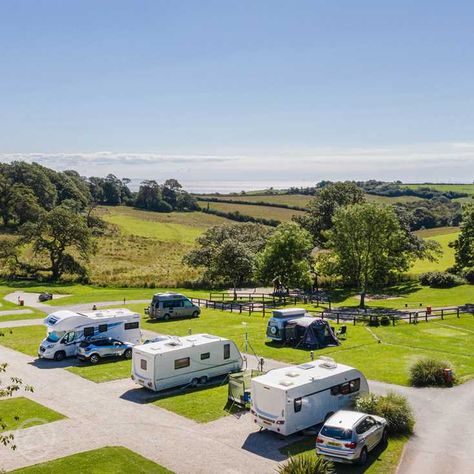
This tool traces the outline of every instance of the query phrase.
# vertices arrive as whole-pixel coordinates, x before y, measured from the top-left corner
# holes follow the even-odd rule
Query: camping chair
[[[338,338],[342,338],[346,339],[347,331],[347,327],[348,326],[344,325],[340,327],[336,333],[336,335]]]

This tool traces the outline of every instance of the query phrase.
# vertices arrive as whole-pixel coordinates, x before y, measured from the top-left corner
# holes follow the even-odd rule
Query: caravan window
[[[298,412],[300,412],[302,407],[302,398],[300,397],[301,398],[296,398],[294,401],[294,409],[295,413]]]
[[[94,334],[94,328],[92,327],[88,327],[84,328],[84,336],[86,337],[95,335]]]
[[[350,388],[350,393],[353,393],[359,391],[360,387],[360,378],[353,380],[349,382]]]
[[[333,387],[331,389],[331,394],[334,395],[346,395],[351,393],[358,392],[360,388],[360,378],[358,378]]]
[[[202,360],[209,359],[210,357],[210,353],[208,352],[204,353],[203,352],[200,356],[201,361]]]
[[[178,359],[174,361],[175,369],[179,369],[187,367],[190,365],[190,359],[191,358],[188,357],[184,358]]]
[[[106,324],[101,324],[98,326],[99,332],[107,332],[108,329],[108,325]]]
[[[230,344],[224,344],[224,359],[229,359],[230,357]]]
[[[125,323],[124,325],[124,329],[127,330],[135,329],[139,328],[139,322],[137,321],[138,322]]]
[[[143,359],[141,359],[140,362],[140,368],[143,370],[147,370],[147,360]]]

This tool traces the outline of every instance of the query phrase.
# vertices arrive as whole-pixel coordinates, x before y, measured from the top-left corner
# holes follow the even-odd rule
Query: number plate
[[[329,440],[328,445],[333,446],[340,446],[340,443],[330,441]]]
[[[267,421],[263,420],[263,423],[267,425],[271,426],[271,423]]]

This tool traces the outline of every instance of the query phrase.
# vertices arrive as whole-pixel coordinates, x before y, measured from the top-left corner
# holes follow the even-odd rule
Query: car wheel
[[[387,429],[384,429],[381,440],[382,445],[386,445],[388,442],[388,433]]]
[[[358,460],[358,464],[362,466],[366,464],[368,455],[367,449],[365,446],[362,450],[362,451]]]
[[[124,353],[124,357],[127,359],[131,359],[132,357],[132,349],[126,349]]]
[[[193,318],[195,318],[199,317],[199,313],[198,311],[194,311],[192,315]]]
[[[97,364],[99,362],[100,358],[98,354],[92,354],[89,359],[92,364]]]
[[[66,355],[64,351],[57,351],[54,356],[54,360],[57,361],[61,361],[65,359]]]
[[[208,381],[208,377],[206,376],[202,376],[201,378],[200,376],[199,383],[203,385],[207,383]]]
[[[191,382],[191,386],[193,387],[197,387],[199,381],[198,378],[193,378]]]
[[[164,322],[165,321],[169,321],[170,317],[170,316],[169,314],[165,314],[163,317]]]

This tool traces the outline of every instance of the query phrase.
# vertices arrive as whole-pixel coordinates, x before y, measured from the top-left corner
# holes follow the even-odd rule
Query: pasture
[[[222,194],[218,195],[202,195],[202,197],[228,200],[235,201],[236,203],[244,201],[251,202],[260,203],[279,204],[292,206],[305,207],[313,197],[312,195],[292,194],[275,194],[271,195],[265,194],[260,195],[254,194],[244,194],[240,195],[230,194],[226,195]],[[196,195],[196,198],[199,199],[200,195]]]
[[[410,184],[403,184],[404,187],[412,189],[416,189],[422,187],[426,187],[437,190],[442,192],[446,192],[450,191],[468,193],[466,194],[474,195],[474,184],[450,184],[428,183],[424,184],[416,183],[412,183]]]

